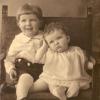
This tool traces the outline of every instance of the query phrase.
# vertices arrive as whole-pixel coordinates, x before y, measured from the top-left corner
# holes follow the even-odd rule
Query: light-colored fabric
[[[28,92],[32,85],[34,80],[32,76],[28,74],[22,74],[19,79],[18,84],[17,82],[16,88],[17,100],[20,100],[26,97],[27,97]]]
[[[45,81],[41,79],[37,79],[33,84],[31,88],[30,87],[30,92],[34,93],[35,92],[41,92],[45,91],[49,89],[48,86],[48,85]]]
[[[20,58],[18,57],[23,58],[24,58],[34,63],[35,55],[37,51],[40,47],[42,44],[43,39],[43,35],[42,32],[40,33],[32,38],[31,38],[27,36],[23,34],[25,33],[21,33],[15,36],[14,40],[13,40],[8,52],[7,56],[5,60],[5,64],[6,72],[9,73],[11,69],[15,67],[14,63],[16,58]]]
[[[57,97],[61,100],[66,100],[66,94],[65,96],[66,87],[54,86],[49,86],[49,89],[52,94]]]
[[[31,92],[40,92],[46,90],[48,90],[49,88],[49,90],[53,95],[57,97],[61,100],[67,100],[64,98],[69,97],[74,97],[78,95],[80,87],[79,84],[79,82],[75,81],[71,82],[65,86],[54,84],[47,84],[49,83],[45,81],[41,78],[38,79],[38,80],[34,82],[34,85],[32,85],[31,90]],[[66,95],[65,93],[66,90]]]
[[[88,86],[87,85],[89,86],[89,82],[90,83],[92,79],[91,78],[87,73],[85,69],[85,65],[86,57],[84,54],[83,50],[82,49],[78,47],[73,46],[68,48],[70,49],[66,51],[61,53],[54,52],[49,49],[48,50],[47,55],[46,53],[45,64],[43,67],[43,71],[41,75],[40,74],[40,78],[41,78],[49,84],[54,85],[64,86],[68,86],[69,87],[71,83],[71,82],[76,81],[78,81],[80,84],[80,88],[84,88]]]

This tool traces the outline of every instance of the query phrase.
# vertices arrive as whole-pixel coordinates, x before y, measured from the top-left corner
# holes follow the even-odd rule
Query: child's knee
[[[30,87],[33,85],[33,80],[34,80],[32,76],[30,74],[24,73],[26,74],[22,74],[19,79],[18,82],[17,86],[16,87],[16,91],[17,99],[19,100],[23,98],[27,97]]]
[[[32,82],[34,81],[34,79],[30,74],[26,73],[22,74],[19,78],[18,82],[27,82],[25,83],[29,82],[27,83]]]
[[[33,84],[34,79],[33,78],[30,74],[24,73],[26,74],[22,74],[19,79],[17,85],[16,90],[19,90],[17,91],[21,90],[23,92],[24,90],[24,92],[29,90],[29,89]]]

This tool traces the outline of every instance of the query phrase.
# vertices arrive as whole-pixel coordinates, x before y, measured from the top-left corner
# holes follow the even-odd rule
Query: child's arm
[[[15,66],[15,62],[14,64],[15,60],[15,56],[8,56],[7,54],[6,60],[5,58],[4,63],[6,71],[9,75],[11,80],[16,80],[17,78],[17,74]]]
[[[36,63],[40,63],[42,58],[43,58],[45,53],[47,52],[48,46],[45,41],[46,40],[43,40],[43,44],[42,45],[37,51],[35,57],[35,61]]]
[[[94,58],[88,54],[86,53],[88,52],[84,51],[84,55],[86,59],[86,69],[91,69],[89,70],[93,69],[93,65],[94,66],[96,62]]]
[[[81,59],[84,64],[85,69],[93,69],[93,67],[95,64],[96,63],[94,58],[91,56],[84,50],[78,47],[77,49],[79,56],[80,54]]]
[[[91,56],[90,56],[88,60],[87,68],[89,69],[93,69],[93,65],[94,66],[96,62],[94,58]]]
[[[9,74],[10,70],[13,68],[15,68],[15,62],[17,51],[16,53],[17,48],[16,51],[14,45],[13,47],[13,42],[10,47],[8,52],[4,61],[5,68],[7,73]]]
[[[16,37],[15,37],[11,44],[6,57],[4,61],[5,69],[7,73],[11,76],[11,74],[12,70],[14,74],[12,75],[16,76],[16,74],[15,70],[16,70],[15,66],[15,62],[16,56],[19,52],[19,49],[20,45],[19,41],[17,41]],[[12,79],[12,78],[11,77],[11,79]]]

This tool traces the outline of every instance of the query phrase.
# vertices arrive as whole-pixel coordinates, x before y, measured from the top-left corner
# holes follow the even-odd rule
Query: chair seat
[[[45,92],[31,93],[29,96],[29,100],[59,100],[59,99],[52,95],[50,92],[47,91]],[[3,91],[1,96],[2,98],[2,100],[16,100],[15,88],[11,87],[6,87]],[[79,96],[73,98],[67,99],[70,100],[92,100],[92,89],[91,88],[86,90],[81,90]]]

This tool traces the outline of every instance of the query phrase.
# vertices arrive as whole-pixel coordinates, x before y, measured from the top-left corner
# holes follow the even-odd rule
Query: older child
[[[38,91],[44,90],[48,88],[49,88],[50,92],[55,96],[59,98],[61,100],[66,100],[67,98],[77,96],[79,92],[79,89],[86,89],[90,87],[91,78],[92,77],[87,74],[86,69],[88,67],[93,67],[93,63],[91,62],[87,62],[87,59],[83,51],[80,47],[75,46],[71,46],[69,45],[70,41],[69,31],[61,24],[59,23],[51,23],[46,27],[44,37],[49,47],[47,52],[44,57],[44,62],[43,71],[38,80],[34,83],[33,88],[31,88],[33,92]]]
[[[42,18],[42,11],[39,7],[28,4],[25,4],[21,7],[20,7],[17,13],[16,20],[17,18],[17,23],[22,32],[19,34],[15,36],[14,40],[13,40],[8,52],[7,56],[5,60],[5,64],[6,72],[10,75],[10,79],[14,81],[18,80],[16,87],[16,90],[17,100],[21,100],[27,97],[28,92],[33,82],[34,78],[33,79],[32,75],[34,71],[33,72],[33,67],[29,67],[31,66],[33,66],[29,64],[35,63],[40,56],[38,54],[42,49],[43,53],[45,50],[45,46],[43,44],[43,33],[44,32],[40,31],[40,25]],[[28,63],[29,60],[32,63]],[[24,63],[24,65],[22,64],[19,63]],[[40,48],[41,46],[41,50]],[[17,67],[16,65],[17,63]],[[42,55],[42,52],[41,53]]]

